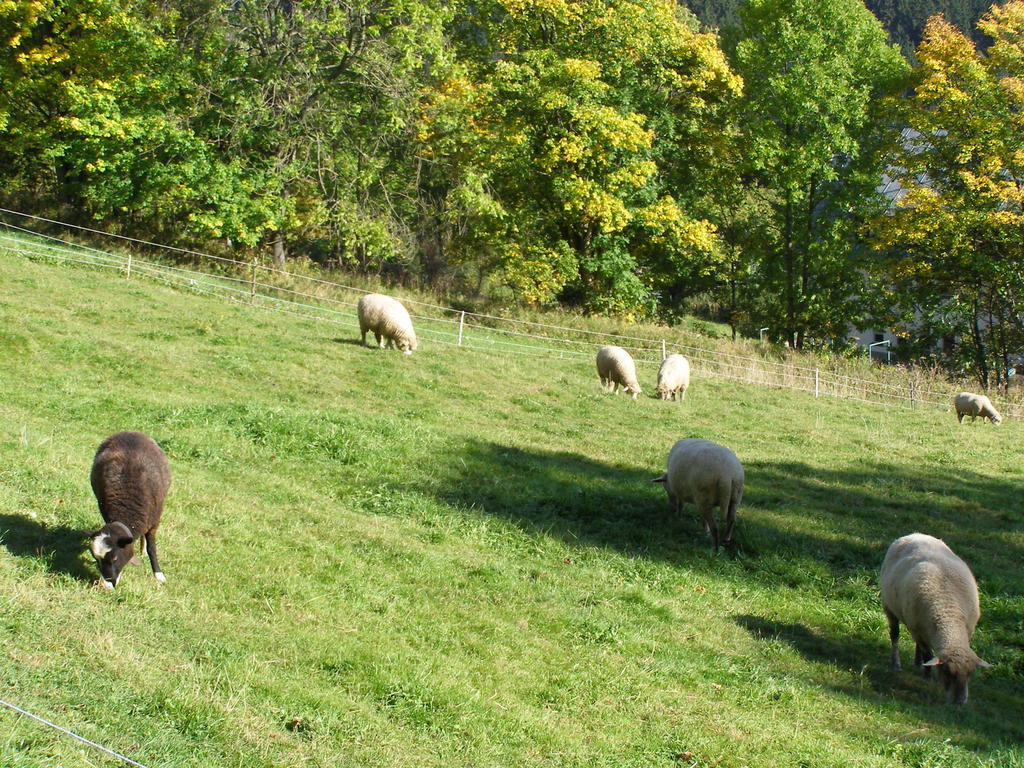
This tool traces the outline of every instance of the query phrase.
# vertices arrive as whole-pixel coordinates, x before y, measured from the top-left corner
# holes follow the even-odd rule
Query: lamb
[[[979,416],[989,419],[993,424],[998,425],[1003,419],[987,396],[963,392],[954,397],[954,404],[958,420],[961,424],[965,415],[971,416],[973,422]]]
[[[404,354],[409,355],[417,348],[417,340],[409,314],[403,305],[393,298],[380,294],[367,294],[358,301],[358,314],[362,341],[365,345],[367,332],[372,331],[378,344],[382,349],[386,346],[399,348]]]
[[[98,564],[104,586],[113,589],[118,582],[124,565],[134,559],[134,542],[142,537],[156,579],[162,583],[167,581],[158,564],[155,539],[171,478],[168,460],[155,441],[144,433],[128,431],[117,433],[103,441],[97,450],[91,470],[90,480],[105,526],[86,535],[91,539],[91,551]]]
[[[903,622],[915,640],[915,665],[923,666],[926,675],[936,666],[949,701],[960,706],[968,700],[968,682],[975,668],[992,666],[976,655],[969,643],[980,615],[978,589],[970,568],[940,539],[922,533],[914,533],[895,540],[890,546],[882,564],[880,578],[882,604],[888,623],[891,642],[891,667],[895,672],[901,669],[898,650],[899,622]]]
[[[735,454],[725,447],[703,439],[684,439],[676,442],[668,454],[666,474],[651,481],[664,484],[671,511],[680,513],[684,502],[694,502],[711,536],[713,552],[722,544],[730,546],[738,508],[741,502],[745,477],[744,469]],[[724,537],[720,541],[719,532],[712,511],[717,505],[725,519]]]
[[[635,399],[642,392],[637,380],[635,363],[627,351],[618,346],[605,346],[598,350],[596,360],[597,370],[603,386],[607,386],[609,391],[617,393],[620,386]]]
[[[659,369],[657,386],[656,391],[661,399],[666,400],[670,398],[675,401],[678,393],[679,402],[683,400],[689,384],[689,364],[687,359],[678,353],[667,356]]]

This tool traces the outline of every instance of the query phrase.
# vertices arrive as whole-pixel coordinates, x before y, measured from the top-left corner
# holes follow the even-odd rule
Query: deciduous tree
[[[957,336],[960,362],[975,374],[982,386],[1005,382],[1011,354],[1024,342],[1021,311],[1024,289],[1024,188],[1024,3],[1015,1],[992,9],[978,25],[994,41],[985,55],[958,29],[939,15],[930,20],[917,54],[920,64],[911,93],[898,104],[898,113],[909,128],[895,148],[892,173],[902,190],[891,211],[873,222],[876,246],[886,250],[895,296],[903,298],[909,324],[939,336]]]
[[[684,274],[696,277],[715,271],[723,256],[713,224],[693,214],[690,204],[697,192],[672,182],[687,178],[701,184],[700,169],[712,161],[717,138],[725,130],[721,109],[739,93],[740,82],[729,68],[714,36],[695,33],[690,18],[669,0],[492,0],[466,4],[458,38],[465,67],[461,76],[441,82],[430,98],[423,126],[424,150],[454,183],[446,192],[446,206],[464,206],[463,229],[451,239],[452,258],[479,258],[483,248],[506,282],[531,301],[570,299],[598,311],[627,313],[654,309],[659,286]],[[676,164],[687,170],[673,177]]]
[[[879,125],[873,118],[872,108],[879,97],[898,86],[907,68],[897,48],[887,43],[885,32],[860,0],[749,0],[741,10],[742,32],[734,52],[735,65],[746,85],[739,118],[744,134],[745,169],[771,207],[773,222],[761,229],[763,239],[753,244],[756,288],[762,299],[761,321],[789,344],[801,348],[808,335],[842,338],[849,324],[857,322],[859,310],[854,300],[865,293],[861,272],[852,258],[860,205],[869,204],[881,174],[881,164],[863,149]]]

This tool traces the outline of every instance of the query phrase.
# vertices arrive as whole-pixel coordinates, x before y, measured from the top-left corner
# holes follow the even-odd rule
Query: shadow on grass
[[[89,582],[95,580],[98,574],[88,569],[81,559],[86,547],[85,531],[64,526],[51,527],[37,521],[20,516],[0,514],[0,542],[11,554],[21,557],[30,557],[43,562],[48,572],[65,574],[79,580]]]
[[[570,545],[605,547],[632,556],[660,559],[775,588],[785,584],[816,602],[848,599],[861,602],[877,588],[877,572],[887,547],[894,538],[919,529],[945,538],[973,567],[985,593],[1015,607],[1024,591],[1024,575],[1018,567],[1024,552],[1006,541],[1005,532],[1021,529],[1024,515],[1014,503],[1020,492],[1015,485],[961,469],[942,475],[879,463],[859,463],[836,469],[795,462],[747,462],[744,500],[737,521],[735,560],[710,557],[710,543],[691,503],[680,517],[670,514],[663,489],[650,482],[663,468],[604,463],[575,453],[521,448],[473,439],[436,464],[427,491],[443,502],[500,518],[528,532],[560,538]],[[849,681],[831,686],[844,694],[919,714],[924,719],[962,729],[977,749],[1024,737],[1024,723],[1010,723],[1004,713],[1019,709],[1019,672],[1010,665],[982,672],[977,699],[964,710],[946,707],[940,687],[909,672],[894,677],[888,670],[888,639],[880,606],[877,637],[830,636],[796,623],[780,623],[754,616],[734,617],[738,624],[757,637],[779,637],[809,660],[833,664],[849,672]],[[983,616],[984,641],[1020,648],[1017,614]]]
[[[745,494],[736,525],[734,552],[753,576],[769,583],[800,587],[825,569],[837,576],[875,574],[892,539],[917,530],[943,537],[974,567],[977,577],[989,580],[992,591],[1008,596],[1024,594],[1024,575],[1018,571],[1024,553],[997,534],[1024,527],[1024,515],[1012,506],[1020,492],[1016,486],[960,469],[943,477],[880,464],[860,464],[840,469],[824,469],[801,463],[747,462]],[[575,453],[526,449],[473,439],[438,468],[427,491],[447,503],[477,509],[520,526],[575,543],[614,549],[625,553],[675,561],[709,554],[710,542],[692,504],[685,505],[682,517],[670,514],[663,489],[651,482],[664,468],[606,464]]]
[[[969,735],[967,747],[977,750],[991,749],[999,743],[1012,744],[1024,740],[1024,721],[1005,715],[1018,707],[1016,685],[1011,681],[981,669],[972,679],[970,703],[962,708],[945,703],[945,694],[936,676],[927,678],[911,665],[909,656],[913,646],[908,637],[900,644],[905,665],[901,673],[889,669],[889,644],[887,631],[880,627],[878,640],[852,634],[835,637],[798,623],[778,621],[751,615],[736,615],[731,618],[758,640],[777,640],[789,645],[808,661],[832,665],[849,673],[848,682],[841,682],[842,672],[836,674],[839,681],[827,684],[828,688],[866,701],[877,702],[900,712],[910,712],[925,721],[956,728]]]
[[[825,469],[795,462],[775,463],[747,462],[744,504],[752,511],[746,521],[751,550],[765,552],[777,548],[804,550],[809,542],[803,534],[796,534],[794,542],[787,542],[795,530],[815,529],[825,537],[815,544],[815,557],[839,570],[866,568],[876,572],[888,546],[896,538],[918,530],[944,539],[970,565],[979,581],[984,581],[991,592],[1007,596],[1024,596],[1024,575],[1018,571],[1024,549],[1007,540],[1005,533],[1024,530],[1024,517],[1019,502],[1020,488],[1015,484],[982,475],[961,467],[941,473],[931,469],[917,471],[880,462],[854,464],[840,469]]]
[[[510,522],[526,530],[553,536],[571,543],[615,548],[628,554],[676,559],[686,549],[703,552],[711,550],[708,538],[695,516],[677,519],[670,515],[663,490],[650,481],[660,473],[599,462],[574,453],[534,451],[482,441],[470,441],[461,452],[456,452],[432,480],[428,492],[448,504],[477,509]]]
[[[368,349],[373,349],[374,347],[366,344],[357,336],[353,337],[338,337],[331,339],[332,343],[351,345],[353,346],[364,347]],[[370,336],[370,340],[372,341],[372,336]]]

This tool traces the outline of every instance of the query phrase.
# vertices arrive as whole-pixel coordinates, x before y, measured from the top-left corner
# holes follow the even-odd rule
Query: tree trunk
[[[785,289],[786,312],[785,331],[787,343],[791,348],[795,340],[795,287],[794,283],[795,277],[795,258],[793,242],[793,205],[791,193],[787,193],[784,214],[784,236],[783,251],[786,280]]]
[[[731,330],[732,341],[735,342],[737,334],[736,319],[737,288],[736,283],[736,253],[733,249],[733,258],[730,264],[730,305],[729,322]]]
[[[975,298],[973,308],[971,324],[974,349],[975,361],[978,379],[982,388],[987,390],[989,386],[989,373],[985,346],[979,323],[979,318],[980,310],[979,301]]]
[[[277,231],[272,234],[273,262],[277,268],[283,268],[286,262],[287,252],[285,245],[283,232]]]
[[[802,317],[800,319],[796,345],[798,349],[803,349],[808,320],[806,313],[806,300],[809,290],[809,276],[810,268],[809,249],[813,236],[813,218],[814,214],[816,181],[813,176],[808,183],[806,217],[806,234],[801,252],[800,267],[800,308]]]

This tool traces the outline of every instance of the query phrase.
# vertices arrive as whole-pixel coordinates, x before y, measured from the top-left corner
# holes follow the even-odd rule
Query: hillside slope
[[[1024,587],[1021,424],[959,426],[949,413],[902,412],[716,381],[695,380],[683,404],[655,401],[649,374],[638,402],[603,394],[590,363],[509,357],[425,344],[411,357],[362,347],[355,334],[309,320],[261,312],[98,272],[36,263],[0,252],[0,649],[1,699],[18,704],[151,766],[921,766],[1024,765],[1022,711]],[[984,596],[976,650],[997,666],[978,675],[963,713],[944,706],[937,684],[887,670],[888,639],[877,596],[876,571],[889,540],[916,529],[942,536],[973,566]],[[148,432],[165,448],[175,473],[159,538],[167,585],[158,585],[143,567],[129,569],[115,593],[99,590],[81,535],[100,520],[87,482],[92,453],[104,436],[126,427]],[[655,478],[673,440],[701,436],[733,446],[748,470],[735,557],[713,555],[691,508],[673,520]],[[96,766],[100,754],[0,708],[0,763],[13,766]]]

